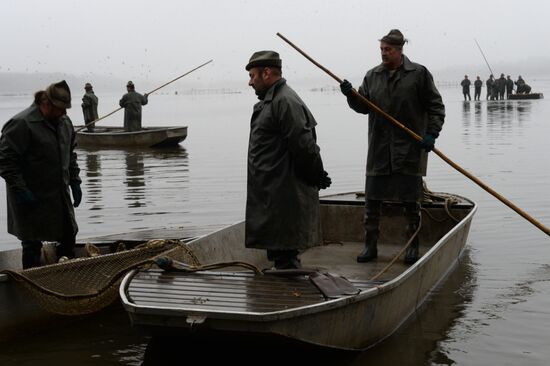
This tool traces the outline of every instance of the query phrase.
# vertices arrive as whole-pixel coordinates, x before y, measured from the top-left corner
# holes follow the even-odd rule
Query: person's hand
[[[148,93],[145,93],[144,96],[146,98],[148,98]]]
[[[332,182],[331,178],[329,177],[327,172],[325,171],[324,170],[320,180],[317,185],[319,189],[324,189],[329,188]]]
[[[80,205],[82,198],[82,191],[79,183],[73,183],[70,185],[73,197],[73,205],[74,207],[78,207]]]
[[[36,205],[39,201],[37,197],[29,190],[23,190],[25,191],[20,191],[15,193],[16,204],[17,203],[23,205],[32,206]]]
[[[421,143],[422,148],[427,152],[429,152],[433,150],[436,138],[436,137],[430,134],[426,134]]]
[[[352,84],[347,80],[345,78],[340,85],[341,92],[347,97],[347,96],[351,95],[353,88]]]

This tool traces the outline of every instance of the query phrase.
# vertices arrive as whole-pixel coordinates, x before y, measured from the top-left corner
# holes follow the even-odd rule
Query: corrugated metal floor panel
[[[246,272],[202,272],[194,273],[164,272],[160,270],[139,271],[129,285],[127,293],[129,298],[135,305],[159,308],[177,308],[190,310],[240,312],[272,312],[305,306],[325,301],[324,297],[310,280],[304,276],[290,278],[271,276],[259,276]],[[360,288],[371,287],[375,284],[364,281],[357,281],[356,286]]]

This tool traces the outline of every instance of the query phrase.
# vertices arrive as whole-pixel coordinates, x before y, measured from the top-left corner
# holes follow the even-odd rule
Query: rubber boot
[[[418,236],[416,236],[408,247],[407,247],[404,259],[404,263],[407,264],[413,264],[418,260],[419,254],[419,241]],[[410,238],[416,231],[418,227],[418,225],[409,225],[407,230],[408,236],[406,237]]]
[[[377,258],[377,247],[378,233],[371,232],[367,232],[367,234],[365,242],[365,246],[363,250],[357,257],[357,262],[362,263],[368,262],[373,260]]]
[[[41,255],[42,243],[39,241],[29,241],[25,240],[21,242],[22,246],[22,265],[23,269],[26,269],[35,267],[39,267],[41,264]]]
[[[365,212],[364,224],[366,236],[365,239],[365,246],[362,252],[357,257],[357,262],[362,263],[371,261],[377,258],[377,243],[379,236],[379,231],[380,211],[381,201],[367,200]]]
[[[419,226],[420,220],[419,205],[417,204],[406,206],[406,214],[409,219],[409,223],[407,226],[407,239],[408,241],[417,230]],[[406,250],[404,261],[405,264],[414,264],[418,260],[419,256],[419,239],[417,235]]]

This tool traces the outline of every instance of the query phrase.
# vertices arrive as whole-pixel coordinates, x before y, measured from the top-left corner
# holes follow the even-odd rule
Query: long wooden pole
[[[489,64],[487,59],[484,54],[479,44],[475,38],[474,40],[475,42],[486,63],[486,64],[489,69],[491,75],[495,75],[494,74]]]
[[[499,200],[542,231],[550,237],[550,230],[541,223],[494,190],[470,173],[454,162],[440,151],[434,147],[433,152],[455,169],[461,173]],[[393,124],[407,132],[411,137],[418,141],[423,141],[422,137],[417,134],[405,126],[393,117],[360,94],[354,89],[352,89],[352,93],[370,108],[381,115]],[[315,65],[324,71],[339,83],[343,81],[326,68],[313,59],[298,47],[281,34],[277,32],[277,35]]]
[[[210,60],[206,62],[181,75],[162,85],[158,87],[147,93],[147,95],[149,95],[170,84],[189,74],[206,65],[213,61],[214,60]],[[120,107],[119,108],[93,121],[88,123],[81,127],[76,130],[76,132],[78,132],[82,130],[88,126],[98,122],[103,119],[112,115],[122,109],[124,108]]]

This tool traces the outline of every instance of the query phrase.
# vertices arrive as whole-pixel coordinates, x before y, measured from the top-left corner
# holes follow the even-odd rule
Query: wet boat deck
[[[186,311],[237,313],[267,313],[302,307],[326,301],[322,294],[307,276],[286,277],[267,275],[255,275],[251,272],[233,271],[234,268],[228,268],[226,272],[198,272],[194,273],[166,272],[159,270],[143,270],[136,273],[127,289],[127,294],[130,301],[139,307],[175,309]],[[401,248],[397,246],[379,244],[379,257],[377,261],[366,263],[357,263],[355,258],[362,248],[363,244],[346,242],[326,245],[310,249],[301,256],[303,267],[308,268],[315,268],[320,271],[344,276],[358,289],[364,290],[374,287],[399,274],[408,267],[398,260],[380,280],[370,281],[385,266]]]

